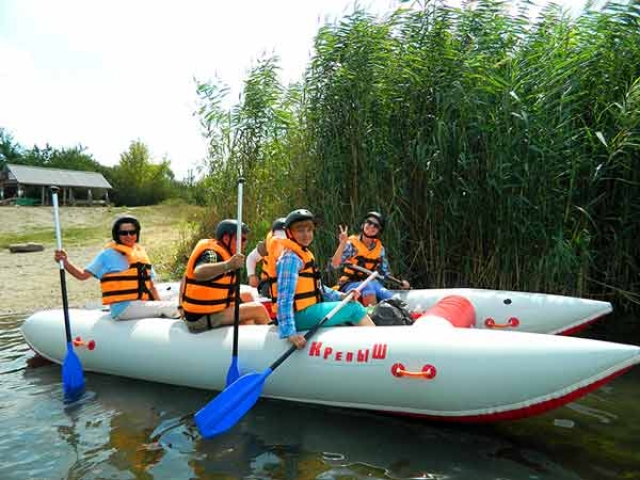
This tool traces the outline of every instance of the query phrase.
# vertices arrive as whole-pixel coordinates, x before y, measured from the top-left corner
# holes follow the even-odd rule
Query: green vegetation
[[[170,162],[166,159],[157,165],[151,163],[149,149],[141,142],[137,141],[131,143],[128,151],[122,154],[119,165],[112,173],[112,179],[117,187],[114,191],[114,197],[118,204],[125,205],[152,205],[170,197],[174,186],[173,182],[174,176],[170,169]]]
[[[10,163],[40,167],[87,171],[101,173],[113,187],[109,200],[117,205],[135,206],[156,204],[170,198],[192,199],[192,180],[184,182],[176,181],[173,173],[170,168],[170,161],[165,158],[158,165],[152,161],[148,148],[144,143],[137,141],[131,143],[128,150],[121,154],[119,164],[113,167],[107,167],[100,164],[81,146],[56,149],[47,144],[45,148],[35,146],[31,149],[27,149],[16,143],[8,132],[0,127],[0,171],[6,163]],[[26,187],[26,197],[32,195],[36,204],[40,204],[40,193],[37,187]],[[23,200],[23,205],[29,204],[27,200]],[[80,195],[86,194],[83,190]]]
[[[483,0],[455,10],[434,2],[416,3],[381,20],[359,10],[319,30],[315,40],[315,51],[302,83],[285,87],[277,81],[277,58],[264,58],[249,72],[240,101],[230,109],[221,108],[227,91],[216,82],[197,85],[201,101],[200,118],[210,141],[209,174],[200,187],[201,201],[211,207],[208,222],[235,215],[235,183],[240,171],[246,179],[245,218],[259,238],[272,220],[296,207],[307,206],[324,217],[326,227],[319,232],[316,248],[321,259],[329,258],[336,244],[334,226],[343,221],[357,229],[362,213],[375,207],[391,219],[385,239],[395,271],[407,275],[417,286],[469,286],[554,292],[615,299],[628,306],[637,302],[640,283],[640,203],[640,168],[640,10],[636,4],[613,5],[572,18],[552,4],[534,20],[529,20],[526,4],[513,14],[510,2]]]
[[[162,280],[173,280],[181,278],[186,261],[179,252],[192,246],[191,241],[192,233],[200,227],[197,222],[202,217],[204,209],[200,206],[190,205],[175,200],[164,204],[140,207],[91,208],[83,207],[61,207],[62,234],[64,247],[72,251],[78,247],[94,247],[97,254],[100,247],[110,239],[112,222],[119,215],[126,213],[135,215],[140,221],[142,225],[141,241],[152,259],[157,273]],[[0,234],[0,248],[7,248],[12,244],[32,242],[41,243],[50,248],[55,245],[55,236],[50,207],[36,207],[30,210],[32,217],[36,211],[45,213],[32,222],[11,223]],[[10,211],[4,214],[9,222],[13,212]]]
[[[16,233],[0,233],[0,248],[8,248],[11,244],[33,242],[47,244],[55,244],[55,239],[53,236],[53,227],[45,229],[36,229],[31,231]],[[80,227],[73,227],[65,228],[64,233],[65,244],[76,245],[86,245],[104,238],[107,233],[102,226],[82,226]]]
[[[158,202],[175,196],[207,207],[206,214],[175,258],[177,271],[197,237],[209,236],[217,220],[236,216],[236,184],[239,174],[245,177],[244,218],[253,228],[253,242],[264,236],[273,219],[305,205],[325,220],[317,236],[316,251],[323,262],[336,248],[335,226],[342,221],[357,229],[364,211],[377,208],[386,214],[390,222],[384,239],[396,274],[405,275],[415,286],[468,286],[539,291],[607,298],[627,307],[640,304],[640,200],[640,9],[636,3],[608,4],[573,18],[552,4],[531,20],[526,2],[514,9],[509,1],[481,0],[458,9],[445,7],[439,2],[413,2],[380,20],[359,9],[316,32],[313,57],[301,82],[286,86],[278,81],[278,57],[263,57],[248,73],[239,102],[227,109],[227,89],[219,82],[198,82],[199,118],[209,142],[209,159],[204,179],[176,182],[166,160],[154,165],[143,143],[134,142],[113,169],[97,165],[80,147],[68,150],[25,150],[0,128],[0,162],[21,161],[101,171],[115,187],[117,203],[132,205]]]

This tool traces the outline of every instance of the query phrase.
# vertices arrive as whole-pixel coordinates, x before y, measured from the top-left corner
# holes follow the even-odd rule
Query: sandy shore
[[[11,254],[8,249],[0,249],[0,315],[21,314],[27,314],[40,309],[46,308],[59,307],[62,303],[59,269],[53,259],[54,244],[44,246],[46,250],[39,252]],[[70,306],[81,306],[92,301],[99,301],[99,285],[97,281],[89,280],[85,282],[80,282],[67,274],[66,278],[68,299]],[[86,265],[99,250],[98,246],[72,248],[73,261],[79,265]]]
[[[23,253],[10,253],[8,249],[0,249],[0,315],[26,315],[45,308],[56,308],[62,305],[59,268],[53,259],[55,240],[52,211],[50,207],[0,207],[0,223],[3,233],[27,233],[31,230],[51,228],[51,242],[42,242],[45,249],[39,252]],[[64,236],[64,227],[104,226],[104,237],[91,241],[89,245],[78,245],[64,246],[73,262],[80,266],[86,265],[109,239],[111,223],[117,212],[107,208],[75,207],[65,207],[60,209],[60,218]],[[178,228],[167,228],[167,215],[158,215],[153,214],[141,219],[143,227],[142,241],[153,261],[153,253],[161,249],[174,248],[184,233]],[[100,299],[100,289],[98,281],[93,279],[81,282],[67,274],[66,278],[69,306],[76,307],[98,303]],[[163,214],[162,207],[157,207]],[[162,218],[157,220],[151,217]]]

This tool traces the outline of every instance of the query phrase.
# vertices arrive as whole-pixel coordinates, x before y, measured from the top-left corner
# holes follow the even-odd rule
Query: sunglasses
[[[381,225],[375,222],[370,220],[366,220],[365,223],[369,225],[373,226],[379,229]]]
[[[138,234],[139,233],[135,230],[119,230],[118,233],[118,235],[123,236],[133,236]]]

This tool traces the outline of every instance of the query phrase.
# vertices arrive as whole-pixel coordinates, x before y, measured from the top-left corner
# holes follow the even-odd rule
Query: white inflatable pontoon
[[[269,377],[262,392],[263,396],[293,401],[404,414],[451,421],[490,421],[525,417],[543,412],[579,398],[640,362],[640,347],[572,337],[454,327],[444,319],[423,318],[414,325],[405,327],[336,327],[320,329],[303,350],[296,352]],[[210,390],[223,390],[231,358],[234,328],[226,327],[192,335],[180,320],[154,318],[116,322],[105,311],[95,310],[70,310],[71,332],[79,345],[76,349],[84,370]],[[264,370],[290,346],[279,337],[275,326],[240,326],[238,363],[242,372]],[[34,351],[60,364],[67,353],[62,309],[36,312],[22,324],[22,334]]]

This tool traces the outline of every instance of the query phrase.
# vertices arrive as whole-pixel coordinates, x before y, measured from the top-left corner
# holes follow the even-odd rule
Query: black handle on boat
[[[297,347],[293,345],[261,373],[255,372],[245,374],[229,385],[195,415],[195,421],[201,435],[205,438],[211,438],[224,432],[236,424],[252,407],[257,401],[261,394],[262,388],[268,376],[296,351]],[[331,318],[352,299],[356,291],[360,292],[372,280],[380,275],[376,272],[372,272],[370,276],[355,289],[351,291],[321,320],[305,334],[304,338],[308,340],[316,333],[319,328]]]
[[[84,378],[81,363],[74,350],[72,341],[65,273],[64,261],[60,260],[59,265],[60,280],[63,306],[63,310],[67,348],[67,352],[62,367],[63,391],[66,399],[72,400],[78,397],[84,389]],[[51,188],[55,230],[57,245],[57,250],[62,250],[62,240],[59,215],[58,194],[59,188],[53,185]]]

